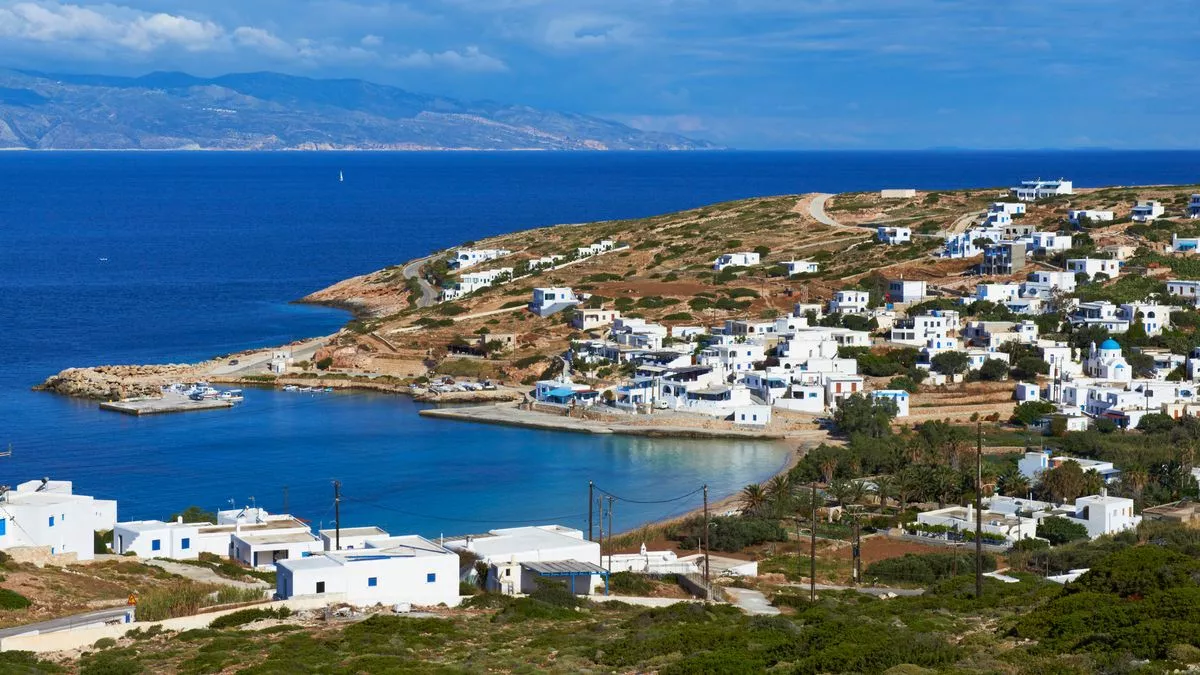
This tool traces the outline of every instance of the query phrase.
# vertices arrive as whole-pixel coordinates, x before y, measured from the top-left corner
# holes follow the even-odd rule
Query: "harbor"
[[[136,416],[201,411],[231,408],[235,405],[234,401],[225,399],[202,399],[196,400],[178,393],[166,393],[162,398],[142,398],[111,402],[101,402],[100,409]]]

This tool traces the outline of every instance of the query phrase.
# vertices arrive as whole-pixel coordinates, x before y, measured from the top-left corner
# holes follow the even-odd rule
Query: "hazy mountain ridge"
[[[55,149],[405,149],[686,150],[715,148],[713,144],[672,134],[641,131],[620,123],[580,114],[549,111],[488,101],[466,102],[444,97],[420,94],[360,80],[318,80],[264,72],[201,78],[181,73],[159,72],[136,78],[89,75],[66,75],[0,70],[0,148]]]

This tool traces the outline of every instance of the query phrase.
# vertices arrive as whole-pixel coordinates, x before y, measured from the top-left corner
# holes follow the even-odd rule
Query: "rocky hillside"
[[[0,148],[55,149],[415,149],[682,150],[713,148],[710,143],[670,134],[641,131],[619,123],[579,114],[539,110],[528,107],[487,101],[470,102],[419,94],[359,80],[317,80],[272,73],[231,74],[215,78],[199,78],[180,73],[155,73],[139,78],[50,74],[0,70]]]

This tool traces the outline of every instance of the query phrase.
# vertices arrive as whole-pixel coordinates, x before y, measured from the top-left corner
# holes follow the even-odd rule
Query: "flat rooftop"
[[[361,527],[341,528],[339,535],[349,537],[374,536],[381,536],[385,537],[390,536],[388,532],[376,526]],[[335,529],[323,529],[318,532],[319,535],[326,536],[333,538],[338,530]]]
[[[308,532],[302,533],[290,533],[271,535],[250,536],[238,535],[237,538],[249,545],[254,546],[260,546],[276,544],[284,544],[314,542],[319,541],[315,536]]]
[[[242,523],[240,531],[242,535],[261,533],[292,529],[302,529],[306,531],[310,531],[309,525],[295,518],[284,518],[276,520],[270,520],[260,523]],[[233,533],[238,529],[238,524],[223,524],[219,525],[203,525],[204,532],[209,533],[227,532]]]
[[[447,555],[455,555],[455,553],[446,548],[419,535],[403,535],[368,542],[368,548],[355,553],[340,552],[336,555],[347,557],[352,557],[368,550],[391,555],[409,557],[429,557]]]
[[[471,537],[473,552],[482,557],[504,556],[533,551],[549,551],[571,547],[594,546],[598,550],[598,544],[588,542],[581,537],[579,531],[568,528],[556,527],[552,529],[545,529],[537,527],[524,527],[493,530],[488,534]],[[466,549],[466,538],[446,541],[446,548]]]

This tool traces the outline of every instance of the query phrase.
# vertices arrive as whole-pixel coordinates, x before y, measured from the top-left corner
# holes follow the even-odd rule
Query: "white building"
[[[1021,284],[1021,293],[1022,297],[1047,298],[1057,293],[1067,294],[1075,292],[1077,282],[1074,273],[1069,271],[1063,272],[1035,271],[1028,275],[1027,280]]]
[[[1128,322],[1131,326],[1139,317],[1148,336],[1155,336],[1161,334],[1164,329],[1169,328],[1171,324],[1170,315],[1173,307],[1150,303],[1127,303],[1121,305],[1117,313],[1118,317]]]
[[[1190,219],[1195,219],[1200,218],[1200,194],[1191,194],[1187,209],[1187,217]]]
[[[1005,213],[1011,216],[1025,215],[1027,209],[1026,204],[1018,202],[993,202],[989,208],[989,212],[1000,212]]]
[[[975,292],[975,299],[979,301],[988,301],[998,304],[1002,304],[1017,299],[1020,295],[1021,285],[1016,283],[982,283],[976,285]]]
[[[819,263],[807,260],[801,260],[799,261],[789,261],[781,263],[786,269],[788,276],[792,276],[800,274],[815,274],[819,272]]]
[[[513,568],[521,563],[560,561],[575,561],[597,565],[601,564],[600,547],[598,543],[585,540],[580,530],[557,525],[545,525],[491,530],[488,534],[445,541],[446,548],[455,551],[469,551],[485,563],[491,566],[485,587],[490,591],[517,592],[522,588],[519,568]]]
[[[1070,223],[1078,225],[1081,219],[1085,219],[1092,222],[1102,222],[1113,221],[1115,216],[1114,211],[1109,211],[1086,209],[1073,209],[1068,211],[1068,219]]]
[[[407,603],[420,606],[456,606],[459,602],[459,556],[452,551],[420,536],[410,535],[369,542],[369,548],[354,552],[323,552],[307,557],[282,560],[276,565],[277,593],[281,599],[337,594],[344,595],[345,602],[359,606]]]
[[[850,290],[842,290],[836,292],[829,304],[829,314],[862,314],[867,311],[870,301],[870,295],[868,291]]]
[[[1012,195],[1019,200],[1027,202],[1060,195],[1068,195],[1073,194],[1073,182],[1060,179],[1056,181],[1039,180],[1023,180],[1019,186],[1011,188]]]
[[[611,325],[616,320],[621,318],[621,311],[610,309],[578,309],[572,317],[572,327],[581,330],[590,330]]]
[[[1185,281],[1178,279],[1172,279],[1167,282],[1167,293],[1190,301],[1195,305],[1200,305],[1200,281]]]
[[[322,542],[323,550],[327,552],[334,551],[364,549],[371,543],[390,539],[391,535],[386,531],[376,526],[367,526],[363,527],[350,527],[338,529],[324,529],[319,531],[318,535]]]
[[[73,556],[78,560],[93,560],[95,551],[94,532],[112,529],[116,522],[117,502],[112,500],[101,500],[88,496],[74,494],[72,482],[43,479],[22,483],[0,495],[0,551],[21,547],[48,548],[52,556]]]
[[[1075,519],[1081,522],[1087,527],[1089,538],[1094,539],[1106,535],[1136,529],[1142,517],[1134,514],[1134,503],[1131,499],[1107,495],[1107,490],[1102,490],[1100,495],[1087,496],[1078,498],[1075,503]]]
[[[1092,344],[1088,355],[1084,362],[1084,371],[1086,375],[1103,381],[1118,382],[1130,382],[1133,377],[1133,371],[1128,362],[1124,359],[1120,345],[1110,337],[1104,341],[1098,348]]]
[[[896,407],[897,412],[896,418],[904,418],[909,416],[909,405],[910,393],[904,390],[877,390],[870,392],[870,396],[876,400],[890,400]]]
[[[454,300],[481,289],[487,288],[498,282],[513,278],[513,268],[507,267],[482,271],[462,273],[453,286],[442,290],[441,297],[443,301]]]
[[[1070,250],[1073,246],[1073,236],[1069,234],[1040,232],[1033,232],[1026,239],[1030,249],[1035,252],[1046,253],[1052,253]]]
[[[461,269],[511,254],[511,250],[499,249],[459,249],[450,263],[450,267],[456,269]]]
[[[1195,253],[1200,250],[1200,237],[1180,237],[1177,233],[1172,233],[1172,242],[1166,251],[1169,253]]]
[[[1117,278],[1120,273],[1120,261],[1105,259],[1081,258],[1081,259],[1067,259],[1067,271],[1075,274],[1084,273],[1091,281],[1099,274],[1104,274],[1109,279]]]
[[[835,408],[839,402],[855,394],[860,394],[864,392],[865,382],[863,376],[853,375],[837,375],[825,377],[825,396],[828,408]]]
[[[927,291],[927,286],[926,281],[897,279],[889,281],[888,290],[888,297],[892,302],[903,303],[919,302],[928,296]]]
[[[890,333],[890,341],[903,344],[922,346],[932,339],[951,337],[957,334],[960,322],[958,312],[947,310],[934,310],[927,313],[914,316],[899,320],[894,323]]]
[[[580,304],[581,300],[570,287],[546,287],[533,289],[533,299],[529,306],[530,311],[541,317],[546,317]]]
[[[180,520],[173,522],[154,520],[132,521],[117,523],[113,529],[112,550],[120,556],[131,552],[141,558],[161,558],[181,560],[196,559],[202,552],[224,557],[230,557],[232,526],[207,523],[185,523]]]
[[[578,247],[576,251],[578,258],[584,258],[589,257],[603,253],[612,250],[616,247],[616,243],[611,240],[603,240],[584,247]]]
[[[1036,481],[1044,471],[1055,468],[1069,461],[1074,461],[1085,471],[1096,472],[1107,484],[1114,481],[1120,476],[1120,471],[1116,469],[1112,462],[1108,462],[1065,456],[1053,456],[1051,451],[1026,452],[1023,458],[1018,461],[1018,471],[1031,481]]]
[[[1069,314],[1068,319],[1074,326],[1094,326],[1101,327],[1114,334],[1122,334],[1129,330],[1130,321],[1120,315],[1120,308],[1108,301],[1080,302]]]
[[[1004,537],[1009,542],[1035,538],[1037,521],[1035,519],[1001,511],[985,508],[980,515],[983,532]],[[949,527],[952,532],[975,532],[977,518],[972,503],[964,507],[956,505],[917,514],[917,522],[924,525]]]
[[[725,376],[754,370],[755,364],[765,359],[765,350],[763,345],[748,343],[734,343],[730,344],[714,344],[700,351],[697,355],[697,363],[704,366],[708,366]]]
[[[755,266],[760,264],[760,254],[756,252],[739,252],[733,253],[723,254],[714,261],[713,269],[716,271],[722,271],[730,267],[746,267]]]
[[[906,199],[915,197],[916,193],[915,189],[908,188],[906,189],[881,189],[880,194],[881,198],[886,199]]]
[[[1003,210],[992,210],[986,213],[984,223],[986,226],[1003,228],[1012,224],[1012,218],[1010,214]]]
[[[1138,201],[1131,211],[1131,219],[1135,222],[1148,222],[1156,219],[1165,213],[1165,209],[1161,203],[1155,200],[1148,200],[1146,201]]]
[[[876,236],[878,241],[890,245],[896,245],[910,242],[912,237],[912,232],[911,228],[905,227],[878,226]]]
[[[231,557],[245,566],[259,568],[270,568],[282,560],[305,557],[324,551],[324,546],[320,538],[313,534],[308,525],[289,516],[269,518],[266,522],[245,526],[239,524],[232,526],[231,541]]]
[[[736,425],[755,427],[764,427],[770,423],[772,418],[772,410],[770,405],[751,404],[738,407],[734,410],[733,417],[733,421]]]

